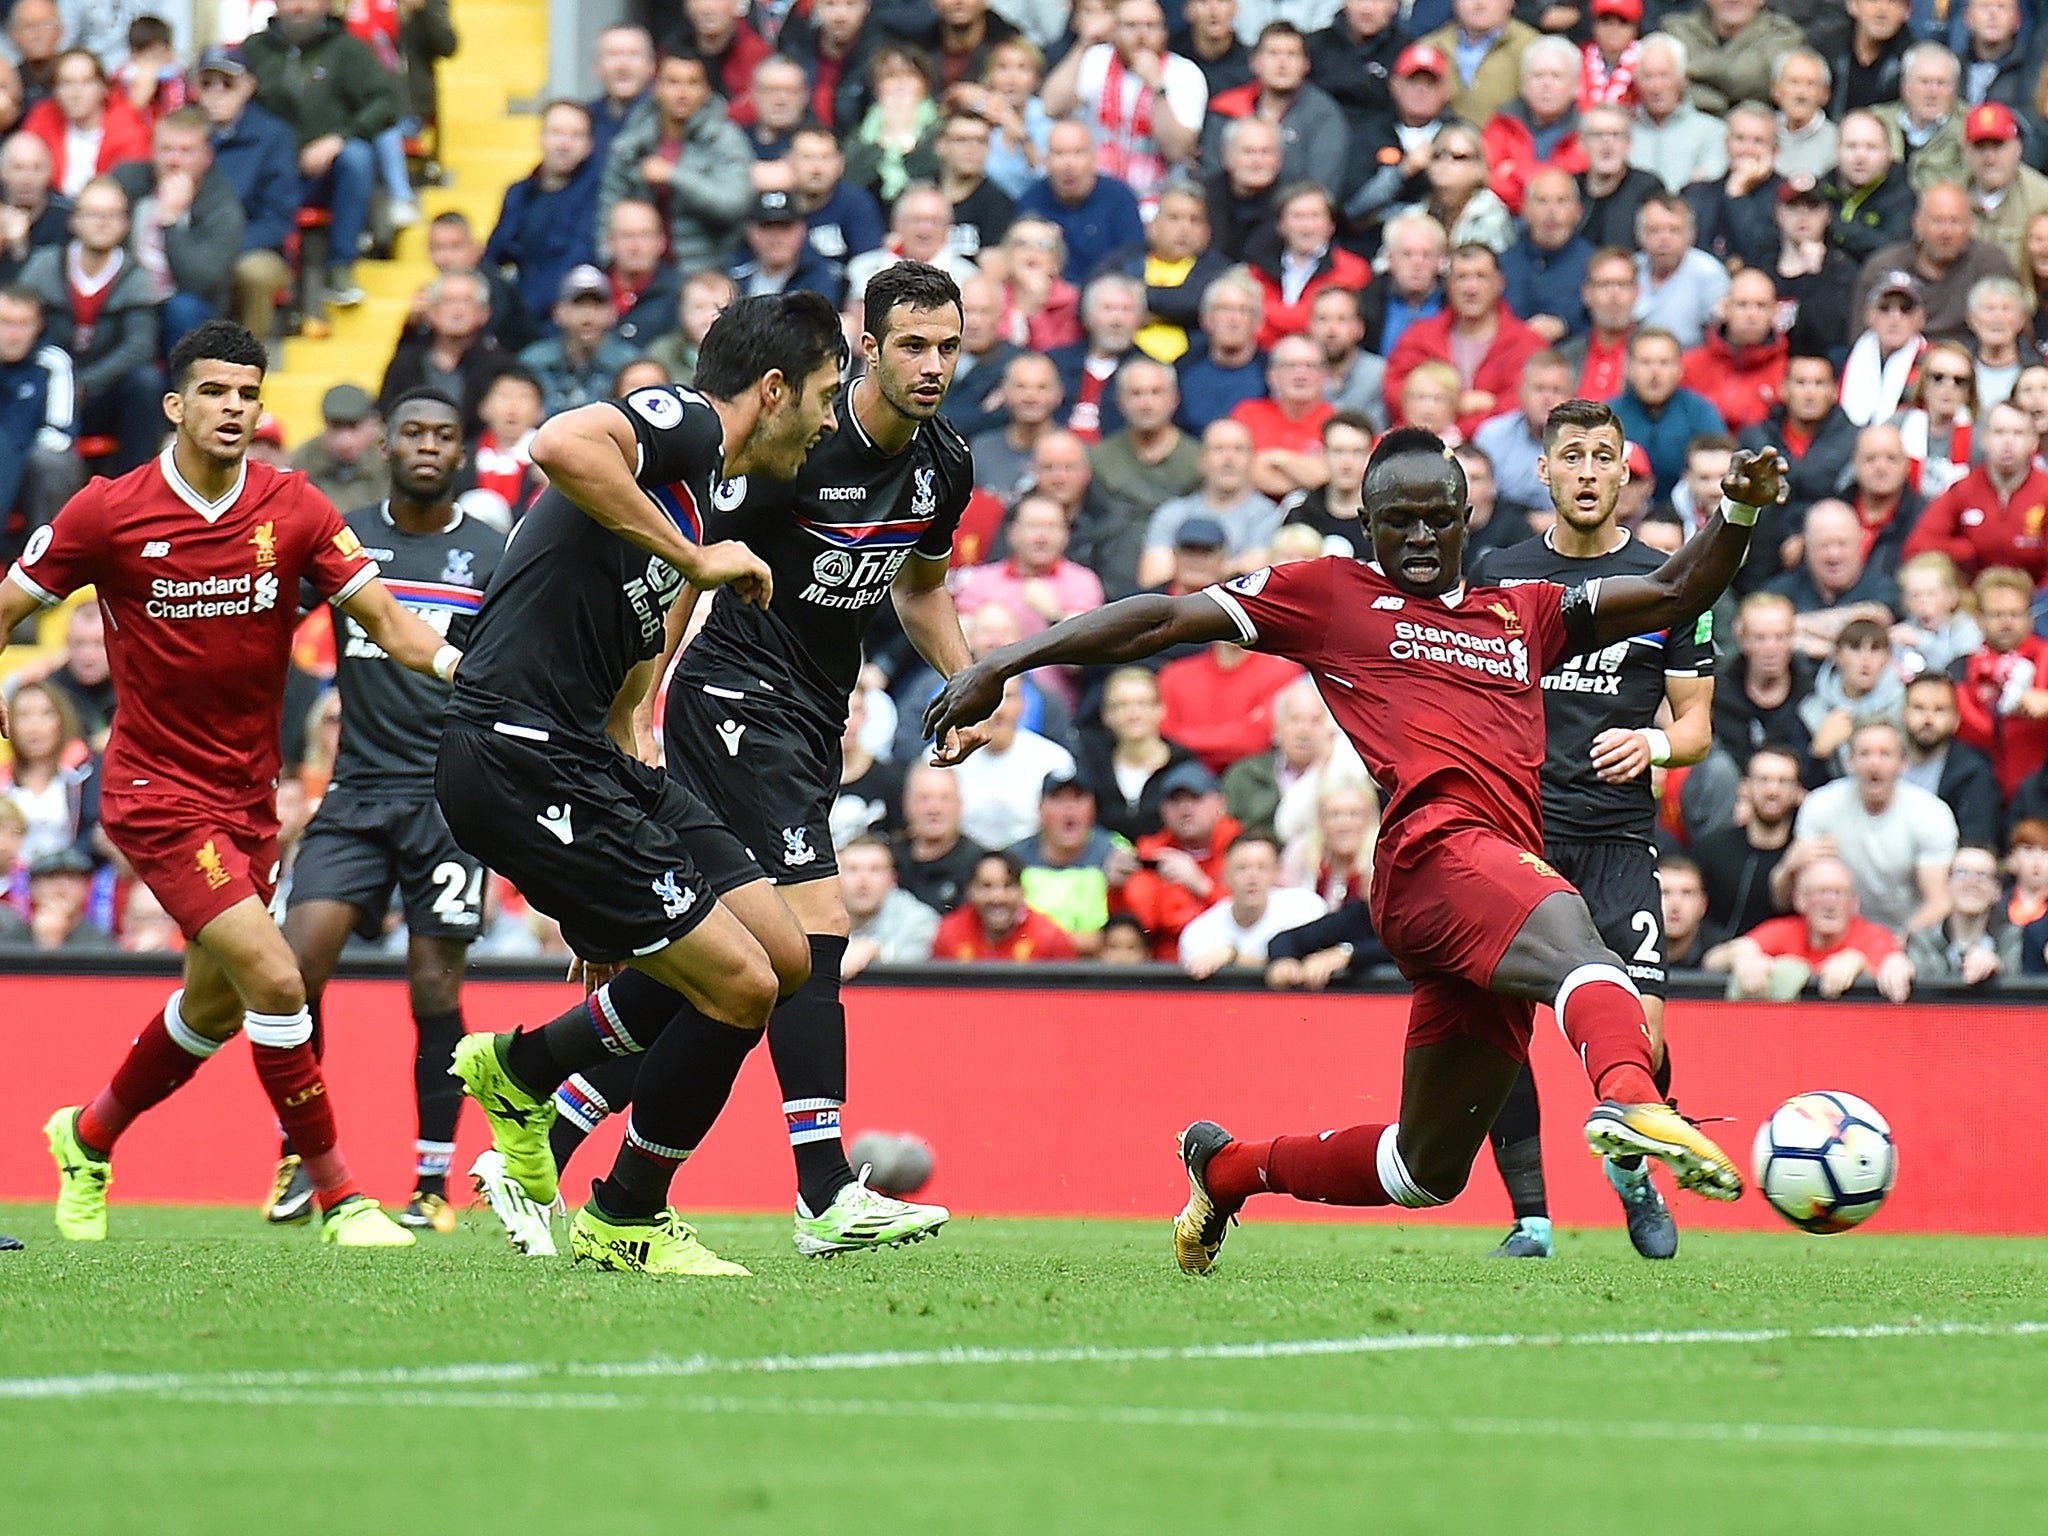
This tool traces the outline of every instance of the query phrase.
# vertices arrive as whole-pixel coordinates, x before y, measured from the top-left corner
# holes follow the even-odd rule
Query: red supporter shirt
[[[964,905],[943,918],[935,934],[931,953],[934,960],[986,961],[1073,960],[1079,955],[1067,933],[1042,913],[1026,908],[1022,920],[1001,940],[991,940],[984,931],[978,914],[971,905]]]
[[[1246,426],[1251,434],[1254,451],[1280,450],[1295,453],[1319,452],[1322,446],[1321,431],[1323,425],[1336,411],[1328,401],[1317,400],[1300,419],[1290,417],[1270,398],[1261,397],[1241,402],[1230,411],[1231,418]]]
[[[1572,652],[1563,613],[1568,590],[1551,582],[1528,582],[1508,588],[1466,587],[1440,597],[1418,597],[1397,587],[1373,565],[1342,556],[1262,569],[1205,591],[1229,613],[1244,644],[1306,665],[1334,716],[1386,797],[1371,902],[1377,919],[1387,894],[1383,881],[1408,848],[1446,828],[1490,831],[1534,853],[1544,846],[1539,781],[1547,741],[1540,678]]]
[[[1932,550],[1947,553],[1968,580],[1984,569],[1996,566],[2017,566],[2038,582],[2048,573],[2048,474],[2033,468],[2009,498],[2001,498],[1984,467],[1979,466],[1929,504],[1914,525],[1901,552],[1902,561]]]
[[[112,681],[121,702],[102,769],[106,795],[185,796],[236,806],[268,801],[279,773],[283,693],[303,579],[332,603],[349,597],[378,575],[378,568],[326,498],[303,475],[248,461],[226,499],[210,506],[177,474],[168,447],[159,458],[115,480],[91,480],[50,525],[32,536],[9,577],[30,594],[50,604],[91,583],[105,612]]]
[[[1747,936],[1768,956],[1797,958],[1816,968],[1837,953],[1852,949],[1860,952],[1872,968],[1900,948],[1897,938],[1882,926],[1860,917],[1852,920],[1840,939],[1825,948],[1813,948],[1805,919],[1795,914],[1768,919],[1751,930]]]
[[[1272,719],[1276,696],[1302,674],[1300,667],[1277,656],[1250,655],[1233,667],[1220,666],[1212,649],[1168,664],[1158,673],[1158,687],[1164,711],[1160,734],[1196,753],[1211,771],[1220,774],[1237,761],[1267,751],[1272,746]]]

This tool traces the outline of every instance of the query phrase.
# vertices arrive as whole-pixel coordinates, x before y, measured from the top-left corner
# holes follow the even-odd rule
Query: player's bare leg
[[[1239,1208],[1253,1193],[1285,1193],[1302,1200],[1336,1205],[1425,1207],[1445,1203],[1463,1191],[1475,1159],[1522,1064],[1489,1040],[1456,1036],[1405,1051],[1399,1121],[1254,1142],[1235,1140],[1212,1122],[1198,1122],[1182,1134],[1182,1155],[1190,1178],[1190,1199],[1175,1223],[1176,1260],[1185,1272],[1207,1273]]]
[[[311,1044],[316,1060],[325,1056],[320,1002],[346,941],[364,917],[363,911],[348,903],[333,901],[309,901],[290,906],[282,929],[302,976],[312,1025]],[[310,1220],[315,1205],[313,1184],[289,1138],[281,1135],[279,1157],[264,1215],[268,1222],[280,1224]]]
[[[1713,1199],[1732,1200],[1741,1192],[1741,1176],[1726,1152],[1665,1104],[1655,1082],[1650,1029],[1640,996],[1616,956],[1603,945],[1585,901],[1572,891],[1559,891],[1540,901],[1517,934],[1493,975],[1492,988],[1507,995],[1552,1002],[1562,1031],[1579,1054],[1600,1102],[1588,1118],[1586,1136],[1594,1151],[1616,1157],[1642,1156],[1667,1163],[1681,1186]]]
[[[186,949],[184,986],[145,1028],[105,1091],[77,1112],[60,1111],[45,1128],[65,1179],[58,1224],[65,1229],[69,1202],[76,1237],[104,1236],[104,1189],[109,1156],[118,1137],[139,1115],[177,1090],[238,1028],[249,1032],[258,1075],[287,1132],[302,1149],[326,1220],[324,1237],[347,1246],[405,1246],[413,1239],[359,1193],[339,1152],[331,1102],[309,1043],[311,1028],[301,979],[289,948],[261,902],[249,896],[205,924]],[[74,1167],[79,1157],[99,1164],[98,1232],[73,1197],[92,1172]]]

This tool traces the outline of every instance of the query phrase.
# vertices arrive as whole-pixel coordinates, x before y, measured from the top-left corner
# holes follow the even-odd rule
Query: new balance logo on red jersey
[[[171,546],[168,541],[155,540],[145,543],[140,552],[140,558],[147,559],[163,558],[170,554]]]
[[[1399,596],[1391,595],[1382,595],[1375,598],[1370,607],[1375,610],[1397,611],[1403,609],[1405,605],[1405,599]]]

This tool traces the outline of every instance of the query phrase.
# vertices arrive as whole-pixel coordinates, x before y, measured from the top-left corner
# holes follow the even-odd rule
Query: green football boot
[[[517,1081],[504,1065],[504,1051],[512,1035],[467,1034],[456,1048],[450,1074],[461,1082],[465,1092],[481,1106],[492,1131],[494,1146],[503,1158],[505,1171],[533,1201],[545,1206],[555,1200],[558,1174],[548,1136],[557,1114],[552,1093],[536,1096]]]
[[[56,1110],[43,1128],[60,1176],[60,1187],[55,1209],[55,1223],[62,1237],[73,1242],[103,1241],[107,1234],[106,1192],[111,1182],[110,1160],[88,1152],[75,1134],[80,1109],[77,1105]]]
[[[574,1262],[592,1261],[600,1269],[657,1276],[709,1277],[745,1277],[751,1274],[744,1266],[720,1258],[698,1240],[694,1228],[682,1221],[674,1209],[666,1209],[647,1223],[620,1223],[606,1220],[588,1204],[577,1213],[570,1226],[570,1246]]]

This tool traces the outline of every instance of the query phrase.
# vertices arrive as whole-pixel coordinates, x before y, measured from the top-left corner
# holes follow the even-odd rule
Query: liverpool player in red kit
[[[1468,505],[1463,469],[1432,433],[1402,428],[1374,452],[1364,487],[1373,561],[1336,557],[1257,571],[1187,597],[1135,596],[995,652],[948,683],[925,716],[928,733],[985,719],[1008,677],[1046,664],[1124,664],[1174,645],[1233,641],[1303,663],[1387,798],[1369,902],[1376,931],[1414,986],[1398,1122],[1245,1143],[1205,1120],[1181,1134],[1191,1196],[1174,1227],[1180,1267],[1206,1273],[1243,1201],[1267,1190],[1330,1204],[1436,1206],[1458,1194],[1526,1055],[1536,1004],[1551,1002],[1599,1097],[1585,1130],[1595,1151],[1663,1160],[1682,1186],[1724,1201],[1740,1194],[1741,1178],[1726,1153],[1657,1097],[1642,1001],[1618,958],[1603,944],[1583,899],[1544,859],[1539,780],[1547,738],[1539,678],[1568,656],[1691,621],[1719,595],[1741,564],[1758,508],[1779,501],[1785,466],[1775,451],[1738,455],[1723,483],[1724,503],[1700,534],[1649,576],[1615,576],[1570,589],[1548,582],[1472,590],[1460,578]],[[1571,400],[1550,415],[1546,451],[1586,504],[1610,501],[1626,478],[1622,429],[1607,406]]]
[[[266,909],[278,874],[276,799],[284,683],[302,580],[344,611],[388,654],[413,669],[450,677],[460,653],[393,599],[357,538],[305,477],[247,461],[266,361],[263,345],[241,326],[210,320],[174,349],[164,406],[176,437],[156,460],[118,479],[94,481],[30,541],[0,585],[0,642],[33,611],[91,583],[106,614],[109,657],[122,706],[103,762],[102,819],[108,835],[188,937],[182,985],[146,1025],[105,1090],[83,1107],[59,1109],[44,1128],[60,1172],[57,1228],[68,1240],[104,1239],[110,1150],[129,1123],[180,1087],[240,1028],[249,1034],[259,1078],[316,1185],[325,1240],[345,1246],[406,1246],[415,1239],[358,1192],[338,1151],[334,1113],[312,1049],[305,989],[290,950]]]

